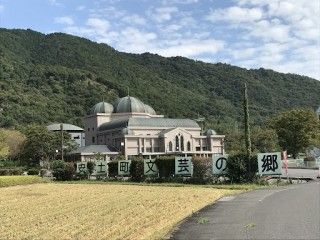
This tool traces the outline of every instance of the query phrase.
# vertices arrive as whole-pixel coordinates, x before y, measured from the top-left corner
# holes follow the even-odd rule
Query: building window
[[[92,137],[92,143],[95,143],[95,137]]]
[[[187,143],[187,151],[191,151],[191,144],[189,140]]]
[[[181,151],[184,151],[184,138],[182,135],[180,138]]]
[[[73,139],[80,139],[80,136],[74,136]]]
[[[196,151],[200,151],[202,149],[200,147],[196,147]]]
[[[171,141],[169,143],[169,151],[172,151],[173,145]]]
[[[179,138],[177,135],[175,139],[176,141],[176,151],[179,151]]]
[[[90,128],[88,128],[88,133],[90,130]]]

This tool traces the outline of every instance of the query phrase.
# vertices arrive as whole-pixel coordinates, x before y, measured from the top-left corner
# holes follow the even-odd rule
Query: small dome
[[[111,103],[104,102],[100,102],[98,103],[92,107],[89,113],[91,115],[93,115],[99,113],[112,113],[113,111],[113,105],[109,104]]]
[[[215,135],[217,135],[216,131],[212,130],[214,129],[209,129],[204,133],[208,136]]]
[[[154,109],[150,106],[146,104],[144,104],[145,110],[145,112],[151,115],[156,115],[156,113]]]
[[[124,128],[123,130],[122,128],[122,133],[125,135],[132,135],[132,130],[128,129],[129,128]]]
[[[114,112],[117,113],[145,113],[145,108],[144,103],[143,103],[138,99],[133,97],[127,96],[128,97],[124,97],[117,100],[114,105]]]

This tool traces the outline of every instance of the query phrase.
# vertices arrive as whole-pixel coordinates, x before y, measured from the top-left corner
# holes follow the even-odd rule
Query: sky
[[[122,52],[137,53],[149,52],[158,54],[165,57],[180,56],[212,63],[221,62],[242,67],[249,69],[262,67],[285,73],[294,73],[311,77],[320,80],[320,0],[0,0],[0,27],[30,29],[48,34],[54,32],[63,32],[87,38],[100,43],[105,43]]]

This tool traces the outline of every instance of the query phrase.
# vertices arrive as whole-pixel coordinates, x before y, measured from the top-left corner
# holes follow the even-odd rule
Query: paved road
[[[313,169],[293,169],[289,168],[288,171],[288,176],[291,177],[314,178],[315,180],[319,174],[319,170]],[[285,169],[282,169],[282,176],[286,178]]]
[[[173,234],[172,239],[190,239],[194,240],[207,239],[288,239],[320,239],[320,181],[310,183],[294,185],[275,189],[270,189],[258,190],[242,194],[235,196],[222,198],[217,203],[205,208],[191,217],[181,224]]]

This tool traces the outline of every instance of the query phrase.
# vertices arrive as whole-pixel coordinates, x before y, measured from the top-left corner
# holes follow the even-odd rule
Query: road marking
[[[230,201],[236,198],[234,197],[236,196],[225,196],[227,197],[223,197],[218,200],[218,202],[225,202]]]

